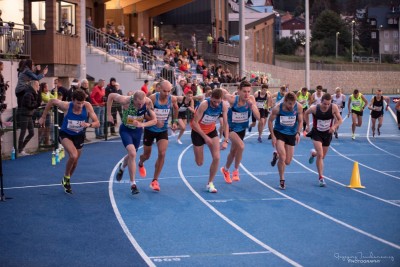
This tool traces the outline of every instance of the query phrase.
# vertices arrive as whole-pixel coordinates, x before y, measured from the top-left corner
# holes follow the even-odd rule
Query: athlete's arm
[[[172,129],[175,130],[177,128],[178,124],[178,118],[179,108],[177,104],[177,100],[176,96],[172,96],[171,98],[173,109],[173,114]]]
[[[194,102],[193,98],[190,102],[190,104],[188,108],[188,110],[190,110],[193,114],[195,112],[194,107]]]
[[[300,136],[302,131],[303,125],[303,109],[302,107],[298,102],[297,107],[297,113],[298,127],[296,135],[296,143],[298,144],[300,141]]]
[[[370,103],[369,102],[368,109],[373,110],[374,110],[373,107],[374,100],[374,96],[373,96]]]
[[[84,126],[87,128],[87,127],[98,128],[100,127],[100,123],[95,112],[94,111],[93,107],[90,103],[85,101],[85,105],[88,115],[91,120],[91,123],[86,123],[86,121]]]
[[[309,116],[311,114],[315,114],[316,110],[316,105],[313,105],[304,112],[304,119],[306,123],[306,131],[308,132],[310,131]]]
[[[349,117],[351,113],[351,105],[352,99],[350,95],[348,103],[348,112],[347,116]]]
[[[157,124],[157,119],[154,111],[153,108],[148,108],[148,110],[146,118],[146,122],[142,122],[140,126],[137,127],[143,127],[141,128],[148,127],[152,126],[156,124]],[[152,106],[152,102],[150,99],[151,104]]]
[[[364,102],[365,103],[363,107],[362,106],[363,111],[368,104],[368,101],[363,94],[362,96],[361,94],[362,99]]]
[[[249,105],[252,111],[253,115],[256,119],[257,120],[259,121],[260,119],[260,114],[258,109],[256,103],[254,96],[250,96],[248,102]]]
[[[386,112],[388,110],[390,103],[390,98],[386,96],[383,96],[384,99],[387,105],[386,106]]]
[[[335,119],[334,121],[335,121],[334,125],[330,128],[329,132],[331,133],[335,132],[338,127],[342,124],[342,118],[341,118],[339,109],[336,104],[332,104],[332,112]]]
[[[46,117],[49,111],[53,106],[57,106],[59,108],[65,113],[68,111],[69,106],[69,102],[62,101],[54,98],[55,99],[49,99],[51,100],[47,103],[45,108],[40,119],[39,120],[39,124],[43,126],[46,119]]]
[[[228,145],[229,139],[229,128],[227,116],[228,110],[228,106],[226,105],[221,105],[223,106],[222,110],[223,122],[224,132],[225,140],[222,142],[221,147],[222,150],[226,149]]]
[[[271,113],[268,120],[268,126],[271,136],[272,142],[272,146],[275,147],[276,145],[276,138],[274,134],[273,127],[273,122],[276,118],[279,112],[279,105],[276,105],[276,106],[272,108]]]

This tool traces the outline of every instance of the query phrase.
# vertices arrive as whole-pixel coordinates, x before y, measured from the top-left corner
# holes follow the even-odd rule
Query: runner
[[[160,187],[158,181],[165,159],[166,152],[168,145],[168,119],[170,114],[171,106],[173,109],[172,130],[175,131],[178,123],[178,106],[176,97],[171,95],[172,86],[170,82],[164,79],[160,84],[160,91],[153,94],[149,97],[153,103],[154,107],[154,111],[157,118],[157,124],[152,126],[146,127],[144,130],[143,145],[143,152],[140,156],[139,162],[138,164],[140,177],[146,177],[146,170],[143,163],[150,158],[152,150],[152,145],[155,139],[157,143],[158,155],[155,165],[154,176],[150,186],[155,191],[160,191]]]
[[[301,105],[302,103],[303,110],[303,114],[308,109],[309,105],[309,101],[311,97],[310,93],[308,91],[307,87],[303,87],[300,91],[297,92],[297,100]],[[303,136],[306,136],[307,132],[305,131],[307,126],[305,121],[303,121]]]
[[[89,127],[98,128],[100,124],[91,104],[85,101],[86,95],[83,90],[77,89],[72,94],[72,102],[61,101],[57,99],[51,99],[47,104],[39,121],[39,124],[43,126],[45,122],[47,114],[52,107],[56,106],[64,112],[64,117],[59,134],[59,140],[62,145],[69,155],[69,158],[67,162],[64,176],[61,182],[66,193],[72,194],[72,190],[70,182],[70,179],[76,168],[81,154],[84,143],[85,129]],[[88,117],[93,121],[90,123],[86,121]]]
[[[292,92],[288,92],[285,96],[283,102],[276,106],[271,110],[271,114],[268,121],[268,126],[271,133],[272,141],[272,146],[278,150],[273,152],[273,159],[270,164],[274,167],[278,159],[278,168],[280,179],[280,189],[285,190],[285,181],[284,174],[286,166],[290,164],[294,154],[294,146],[300,142],[300,136],[303,120],[303,110],[300,104],[296,103],[296,95]],[[275,120],[275,124],[273,125],[274,120]]]
[[[113,102],[117,102],[123,106],[122,117],[119,132],[122,142],[128,153],[118,167],[118,171],[116,177],[116,181],[121,181],[123,175],[124,169],[128,166],[132,194],[138,194],[139,192],[135,179],[136,169],[136,159],[137,151],[140,145],[141,135],[142,137],[143,127],[149,127],[155,125],[157,122],[156,116],[153,110],[153,105],[151,100],[146,97],[146,93],[142,91],[136,91],[133,95],[125,96],[116,93],[112,93],[108,96],[107,105],[107,117],[110,123],[113,123],[113,118],[111,115],[112,106]]]
[[[396,109],[397,117],[398,128],[400,131],[400,99],[399,99],[396,104],[395,109]]]
[[[324,159],[329,149],[330,144],[332,139],[332,135],[342,122],[342,119],[340,115],[339,109],[336,104],[331,104],[332,98],[331,94],[325,93],[321,98],[321,103],[316,105],[311,106],[304,114],[304,119],[307,125],[307,132],[310,131],[309,122],[309,114],[313,114],[313,126],[311,135],[316,153],[316,154],[311,153],[309,161],[311,165],[314,161],[314,157],[317,157],[316,164],[319,176],[319,185],[322,187],[326,186],[323,176],[324,164]]]
[[[316,92],[314,92],[311,96],[311,97],[310,101],[311,105],[316,105],[321,103],[321,100],[323,93],[322,91],[323,89],[321,85],[318,85],[316,88]]]
[[[228,184],[232,183],[230,175],[229,169],[233,161],[235,161],[234,166],[234,170],[232,173],[232,177],[233,181],[239,181],[239,165],[240,165],[245,145],[243,139],[246,133],[246,129],[249,122],[250,113],[252,112],[254,116],[257,120],[260,120],[260,114],[254,96],[250,94],[252,89],[250,82],[244,81],[240,83],[238,90],[238,95],[231,95],[226,91],[224,97],[229,103],[228,117],[229,131],[229,138],[231,141],[231,149],[227,157],[225,166],[220,168],[225,180]]]
[[[261,86],[261,90],[256,91],[254,94],[255,99],[256,103],[260,116],[260,120],[258,120],[258,134],[259,132],[258,142],[262,143],[262,133],[266,124],[266,120],[268,116],[269,112],[269,107],[273,106],[272,105],[272,99],[271,95],[268,91],[268,84],[264,84]],[[249,128],[249,132],[251,132],[252,126],[253,128],[256,124],[256,118],[253,113],[252,118],[252,123]]]
[[[332,103],[337,105],[341,116],[342,116],[343,107],[344,109],[345,107],[346,97],[343,93],[342,95],[342,91],[340,87],[337,87],[335,90],[335,94],[332,95]],[[339,125],[335,130],[334,134],[335,138],[338,138],[338,135]]]
[[[192,130],[191,135],[196,163],[198,166],[202,166],[204,162],[204,144],[207,144],[211,153],[212,161],[210,168],[208,182],[206,188],[210,193],[217,193],[217,189],[215,187],[213,182],[219,165],[220,155],[220,149],[226,149],[229,142],[229,131],[227,119],[227,106],[223,104],[222,100],[223,96],[223,92],[222,89],[216,88],[212,90],[211,97],[203,100],[195,112],[194,117],[191,123]],[[218,135],[216,128],[216,122],[221,112],[223,117],[224,133],[225,138],[220,147]]]
[[[179,109],[178,118],[178,123],[180,130],[179,134],[177,138],[177,142],[181,145],[182,143],[180,139],[184,133],[186,129],[187,120],[188,118],[189,112],[194,113],[194,106],[193,93],[190,89],[184,96],[177,96],[177,104]]]
[[[382,102],[386,101],[386,111],[388,110],[390,102],[389,97],[383,96],[382,94],[382,90],[378,89],[375,96],[372,98],[370,104],[368,105],[368,109],[372,110],[371,111],[370,115],[372,124],[371,123],[372,132],[372,136],[375,137],[375,127],[377,118],[378,120],[378,124],[377,131],[379,137],[380,133],[380,129],[382,125],[383,121],[383,117],[384,111],[383,112],[384,107],[384,103]]]
[[[368,104],[368,102],[366,98],[360,93],[358,89],[355,89],[349,99],[348,106],[348,116],[349,118],[351,113],[352,117],[352,139],[355,140],[355,131],[356,127],[361,127],[362,123],[362,121],[363,111]]]

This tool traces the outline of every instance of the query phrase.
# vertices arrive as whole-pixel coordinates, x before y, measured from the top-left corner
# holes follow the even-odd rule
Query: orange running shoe
[[[141,166],[138,164],[139,173],[141,177],[146,177],[146,169],[145,169],[144,165]]]
[[[221,167],[221,171],[224,177],[226,183],[231,184],[232,182],[231,177],[230,179],[230,174],[228,170],[224,170],[226,169],[223,167]]]
[[[160,187],[158,182],[157,180],[153,180],[150,185],[150,188],[154,190],[155,191],[160,191]]]
[[[234,170],[232,174],[232,180],[236,182],[239,181],[240,181],[239,175],[239,171],[238,170]]]

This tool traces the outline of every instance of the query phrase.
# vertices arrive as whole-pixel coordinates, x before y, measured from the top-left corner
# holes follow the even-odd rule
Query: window
[[[389,31],[384,31],[384,37],[385,39],[389,39]]]
[[[398,51],[398,46],[399,45],[395,44],[393,46],[393,51],[397,51],[396,52]]]
[[[57,1],[56,8],[57,8],[56,17],[56,22],[58,26],[58,30],[60,33],[73,35],[76,34],[76,5],[74,4],[62,1]]]
[[[46,14],[45,1],[33,1],[35,2],[31,2],[31,15],[32,19],[31,24],[31,30],[34,31],[41,30],[45,30]]]
[[[388,24],[394,24],[393,19],[394,18],[389,18],[388,20]]]
[[[398,38],[398,31],[393,31],[393,38]]]
[[[371,25],[376,25],[376,20],[372,20],[370,21]]]
[[[377,37],[376,32],[371,32],[371,39],[376,39]]]
[[[384,44],[384,50],[385,52],[389,52],[390,50],[390,45],[388,44]]]

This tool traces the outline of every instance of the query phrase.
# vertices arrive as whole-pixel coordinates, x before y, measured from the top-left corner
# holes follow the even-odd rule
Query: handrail
[[[31,54],[31,29],[30,25],[26,25],[12,22],[2,22],[3,26],[0,26],[0,54],[5,58],[30,58]]]

